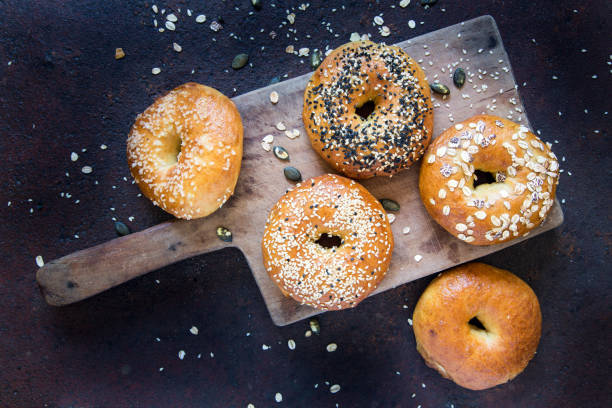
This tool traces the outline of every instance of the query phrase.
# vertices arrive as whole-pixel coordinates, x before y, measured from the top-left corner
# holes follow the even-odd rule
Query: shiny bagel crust
[[[195,83],[185,83],[158,99],[137,117],[127,140],[127,155],[130,171],[143,194],[155,204],[178,218],[190,219],[207,216],[222,206],[233,193],[240,170],[242,155],[243,126],[239,112],[231,100],[215,89]]]
[[[559,163],[549,144],[544,143],[524,126],[496,116],[478,115],[450,127],[432,142],[422,162],[419,181],[421,199],[431,217],[450,233],[465,242],[475,245],[491,245],[527,235],[531,230],[543,222],[554,202],[559,176]],[[476,170],[490,173],[492,183],[473,186],[477,178]]]
[[[349,42],[334,50],[313,73],[304,94],[303,121],[313,147],[326,162],[336,170],[351,178],[364,179],[376,176],[391,176],[408,167],[423,155],[432,137],[433,113],[429,87],[422,69],[407,53],[398,47],[365,41]],[[375,107],[372,113],[364,119],[357,113],[357,109],[369,101],[373,102]]]
[[[280,198],[269,214],[262,242],[264,265],[268,274],[286,296],[290,296],[298,302],[323,310],[335,310],[354,307],[375,289],[388,270],[394,243],[390,225],[385,212],[381,205],[363,186],[352,180],[336,175],[328,174],[304,181]],[[341,243],[338,247],[327,248],[315,242],[324,234],[340,237]]]
[[[481,390],[507,382],[522,372],[535,353],[541,334],[541,313],[538,300],[532,289],[522,280],[510,272],[481,263],[469,263],[454,268],[443,273],[432,281],[419,299],[413,315],[413,326],[418,350],[429,366],[437,370],[443,376],[468,389]],[[469,323],[475,317],[483,324],[485,331]]]

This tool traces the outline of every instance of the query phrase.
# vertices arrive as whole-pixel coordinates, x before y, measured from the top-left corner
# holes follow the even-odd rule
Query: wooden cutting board
[[[290,164],[300,170],[304,179],[332,171],[312,149],[301,120],[303,92],[311,73],[233,98],[242,116],[245,131],[243,163],[235,194],[223,208],[206,218],[192,221],[175,220],[72,254],[49,263],[39,270],[37,277],[49,304],[61,305],[85,298],[145,273],[183,259],[229,246],[237,246],[244,253],[274,323],[278,325],[286,325],[320,312],[283,296],[264,270],[260,245],[268,212],[275,203],[293,184],[284,178],[283,168]],[[422,65],[431,83],[437,79],[451,88],[451,95],[444,100],[437,95],[433,96],[435,111],[434,136],[438,135],[452,124],[450,116],[456,123],[478,113],[496,114],[529,126],[505,50],[493,17],[483,16],[397,44]],[[392,226],[395,244],[390,270],[374,294],[491,253],[558,226],[564,221],[562,211],[557,201],[545,222],[528,236],[508,243],[484,247],[471,246],[453,237],[437,225],[428,215],[420,200],[418,190],[418,165],[390,179],[376,178],[362,182],[376,198],[392,198],[402,206]],[[289,163],[281,161],[261,147],[261,141],[266,134],[274,135],[274,145],[281,145],[289,151],[291,159]],[[451,84],[455,65],[463,68],[469,77],[461,91]],[[218,239],[215,232],[217,226],[225,226],[233,232],[233,243],[225,243]],[[302,135],[292,140],[275,127],[281,121],[289,130],[298,129]],[[270,104],[269,93],[277,91],[281,97],[277,105]],[[403,227],[411,227],[408,234],[402,233]],[[418,263],[415,255],[423,256]]]

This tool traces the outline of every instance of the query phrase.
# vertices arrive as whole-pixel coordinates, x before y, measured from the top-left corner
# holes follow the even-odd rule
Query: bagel
[[[394,241],[387,215],[379,202],[364,187],[352,180],[336,175],[328,174],[304,181],[282,197],[272,209],[268,217],[262,242],[263,259],[266,271],[283,293],[301,303],[323,310],[335,310],[354,307],[375,289],[384,276],[389,266]]]
[[[376,176],[391,176],[408,167],[422,156],[432,137],[433,121],[433,110],[430,97],[430,89],[420,66],[401,48],[367,41],[358,41],[343,45],[327,56],[312,76],[305,91],[302,118],[313,148],[333,168],[351,178],[364,179]]]
[[[508,241],[527,234],[534,228],[543,222],[554,202],[559,176],[559,163],[549,144],[544,143],[524,126],[496,116],[478,115],[445,130],[429,147],[421,166],[419,181],[420,194],[425,207],[434,220],[450,233],[465,242],[475,245],[489,245]]]
[[[132,176],[145,196],[162,209],[178,218],[190,219],[207,216],[222,206],[233,193],[240,171],[242,152],[243,127],[239,112],[231,100],[215,89],[195,83],[185,83],[158,99],[137,117],[127,140],[127,159]]]
[[[522,280],[510,272],[481,263],[471,263],[456,267],[441,274],[432,281],[418,301],[413,316],[413,327],[418,350],[428,365],[436,370],[443,376],[468,389],[481,390],[507,382],[522,372],[536,352],[541,333],[541,313],[538,300],[532,289]]]

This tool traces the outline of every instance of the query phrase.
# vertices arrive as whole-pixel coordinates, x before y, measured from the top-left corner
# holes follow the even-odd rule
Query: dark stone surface
[[[176,32],[157,33],[152,26],[151,2],[100,1],[0,0],[0,156],[4,163],[0,178],[0,249],[4,257],[0,271],[0,405],[4,407],[179,406],[244,407],[251,401],[255,406],[328,407],[495,407],[612,406],[610,341],[612,316],[610,258],[610,147],[609,138],[610,46],[610,1],[498,1],[458,2],[443,0],[427,11],[415,0],[405,9],[389,8],[400,1],[347,1],[343,11],[340,1],[313,1],[307,11],[296,11],[295,34],[286,39],[287,27],[279,27],[293,2],[263,0],[263,9],[250,15],[250,1],[169,1],[157,6],[182,11]],[[81,303],[63,308],[47,307],[35,286],[36,254],[50,260],[116,237],[113,216],[137,231],[169,218],[145,200],[131,183],[124,155],[125,138],[134,117],[163,92],[191,79],[210,85],[231,96],[266,85],[275,76],[286,74],[292,77],[309,72],[309,62],[285,53],[287,44],[311,47],[337,46],[347,41],[352,31],[374,33],[373,40],[384,40],[370,24],[374,16],[381,12],[392,33],[385,41],[393,43],[484,14],[491,14],[497,21],[517,79],[531,122],[553,146],[565,170],[558,192],[567,218],[563,227],[488,257],[484,261],[513,271],[527,281],[539,296],[543,314],[543,334],[537,355],[521,375],[508,384],[483,392],[465,391],[426,367],[415,349],[415,340],[407,319],[429,279],[423,279],[369,299],[355,310],[324,314],[320,319],[322,335],[305,338],[306,321],[283,328],[274,327],[243,257],[237,249],[197,257],[160,270]],[[238,71],[229,68],[234,55],[248,51],[250,65]],[[217,14],[226,21],[223,30],[215,34],[207,27]],[[115,62],[114,48],[123,46],[127,57]],[[325,381],[343,386],[341,392],[331,395]],[[330,341],[339,344],[335,353],[324,351]],[[196,25],[194,17],[205,13],[208,22]],[[298,343],[295,352],[285,346],[290,337]],[[171,49],[174,40],[184,48],[179,55]],[[323,28],[322,22],[330,23],[338,38]],[[425,23],[410,31],[407,20]],[[93,174],[81,174],[83,165],[93,166]],[[283,403],[274,403],[275,392],[283,393]],[[182,362],[176,355],[181,348],[188,353]],[[191,325],[199,327],[199,336],[188,333]],[[163,69],[159,76],[150,75],[155,65]],[[73,151],[80,155],[76,163],[69,161]],[[186,8],[194,9],[193,18],[185,17]],[[268,34],[272,29],[279,34],[273,41]]]

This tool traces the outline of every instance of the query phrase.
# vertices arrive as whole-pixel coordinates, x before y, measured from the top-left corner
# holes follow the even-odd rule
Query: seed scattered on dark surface
[[[321,58],[321,54],[319,50],[315,50],[311,53],[310,58],[310,63],[313,70],[317,68],[321,64],[322,60]]]
[[[256,10],[260,10],[262,7],[262,1],[260,0],[251,0],[251,2],[253,6]]]
[[[320,327],[319,323],[318,318],[312,318],[311,320],[310,318],[309,325],[311,330],[313,334],[319,335],[320,333]]]
[[[244,54],[239,54],[235,56],[232,62],[232,68],[237,70],[245,66],[248,61],[248,55],[243,53]]]
[[[398,211],[400,210],[400,206],[398,203],[391,199],[384,198],[379,200],[386,211]]]
[[[431,6],[438,2],[436,1],[438,0],[421,0],[420,3],[423,6]]]
[[[284,174],[287,179],[298,182],[302,180],[301,174],[297,168],[290,166],[284,168]]]
[[[429,83],[430,87],[434,92],[442,95],[446,95],[450,94],[450,91],[448,87],[440,83]]]
[[[217,237],[221,240],[225,242],[232,242],[232,234],[230,230],[225,227],[221,226],[216,228],[216,233]]]
[[[270,85],[275,84],[279,82],[280,82],[280,77],[278,76],[276,76],[272,78],[269,83]]]
[[[118,235],[120,236],[124,236],[130,234],[131,232],[128,226],[122,222],[117,221],[117,222],[114,223],[115,230]]]
[[[274,154],[278,159],[283,160],[289,160],[289,154],[286,149],[280,146],[274,146],[273,151]]]
[[[456,87],[460,88],[464,85],[466,77],[465,71],[461,68],[459,66],[454,72],[453,77],[453,81]]]

